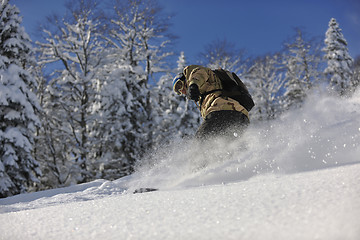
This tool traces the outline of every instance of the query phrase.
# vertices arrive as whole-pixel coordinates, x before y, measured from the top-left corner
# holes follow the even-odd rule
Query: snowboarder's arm
[[[201,90],[204,85],[209,77],[207,69],[203,67],[196,67],[191,73],[188,80],[188,86],[192,86],[190,85],[195,84],[199,87],[200,90],[200,93],[202,93]]]

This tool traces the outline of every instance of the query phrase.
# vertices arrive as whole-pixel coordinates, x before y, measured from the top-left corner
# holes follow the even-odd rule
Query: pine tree
[[[166,74],[161,77],[154,92],[154,104],[157,104],[158,115],[161,116],[156,123],[156,136],[155,140],[156,146],[164,144],[168,144],[175,139],[180,139],[193,136],[201,121],[200,113],[193,101],[191,101],[183,96],[178,96],[173,90],[172,81],[175,75],[182,72],[186,64],[184,52],[181,52],[177,62],[177,68],[171,73]]]
[[[146,125],[147,123],[147,116],[144,105],[144,101],[148,93],[148,87],[142,87],[140,83],[146,78],[146,74],[138,69],[132,67],[129,62],[121,58],[121,54],[115,54],[116,58],[112,64],[108,66],[109,73],[106,79],[106,84],[101,88],[100,110],[102,113],[100,126],[102,131],[99,137],[102,139],[101,148],[101,154],[98,156],[101,163],[101,170],[102,178],[111,179],[115,179],[132,173],[135,162],[141,158],[142,154],[146,151],[148,142]]]
[[[284,108],[287,109],[291,107],[301,107],[303,102],[312,86],[318,77],[319,73],[318,68],[320,61],[320,57],[316,50],[316,46],[313,46],[312,42],[305,39],[303,33],[300,29],[296,29],[296,34],[293,41],[285,44],[285,51],[283,55],[283,64],[285,68],[285,90],[282,103]]]
[[[1,0],[0,14],[0,109],[0,197],[5,197],[24,192],[28,190],[38,179],[41,174],[37,161],[33,158],[32,153],[35,127],[41,125],[36,113],[40,108],[39,104],[35,94],[32,91],[36,86],[34,79],[29,73],[27,69],[33,61],[32,55],[33,53],[31,42],[23,27],[20,26],[22,20],[16,7],[9,4],[7,0]]]
[[[185,58],[185,53],[182,51],[180,54],[179,58],[178,56],[177,65],[176,72],[179,73],[183,72],[183,70],[187,65],[186,56]]]
[[[325,53],[325,58],[327,61],[327,67],[324,71],[325,75],[328,77],[330,88],[337,92],[341,95],[345,95],[354,87],[352,83],[352,68],[353,60],[349,54],[347,46],[347,43],[337,22],[336,19],[332,18],[329,23],[329,27],[326,32],[325,43],[326,47],[323,49]]]
[[[360,56],[359,56],[356,58],[355,59],[353,67],[353,79],[352,83],[354,87],[354,88],[358,88],[360,84]]]
[[[172,120],[177,122],[176,127],[179,137],[184,138],[191,136],[193,136],[195,132],[198,128],[202,120],[198,106],[192,101],[187,98],[179,98],[181,99],[180,103],[176,105],[178,106],[176,110],[181,112],[180,118],[176,117]],[[187,64],[184,52],[182,51],[176,64],[178,64],[176,73],[183,72],[183,70],[187,65]],[[180,97],[174,95],[174,92],[171,85],[171,94],[177,98]]]

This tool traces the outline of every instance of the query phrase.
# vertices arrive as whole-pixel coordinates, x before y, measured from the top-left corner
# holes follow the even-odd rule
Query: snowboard
[[[134,194],[139,193],[143,193],[155,191],[157,191],[160,189],[152,188],[138,188],[140,189],[136,189],[133,193]]]

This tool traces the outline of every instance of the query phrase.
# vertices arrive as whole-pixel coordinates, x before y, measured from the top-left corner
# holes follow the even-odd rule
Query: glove
[[[193,84],[189,86],[188,93],[190,99],[196,101],[198,101],[200,96],[200,92],[198,86],[195,84]]]

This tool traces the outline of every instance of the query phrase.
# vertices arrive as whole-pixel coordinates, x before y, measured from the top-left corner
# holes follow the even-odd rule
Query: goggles
[[[184,90],[185,84],[185,80],[186,80],[184,75],[185,74],[181,73],[179,74],[174,78],[173,83],[173,89],[176,94],[181,95],[182,93],[183,88]]]

